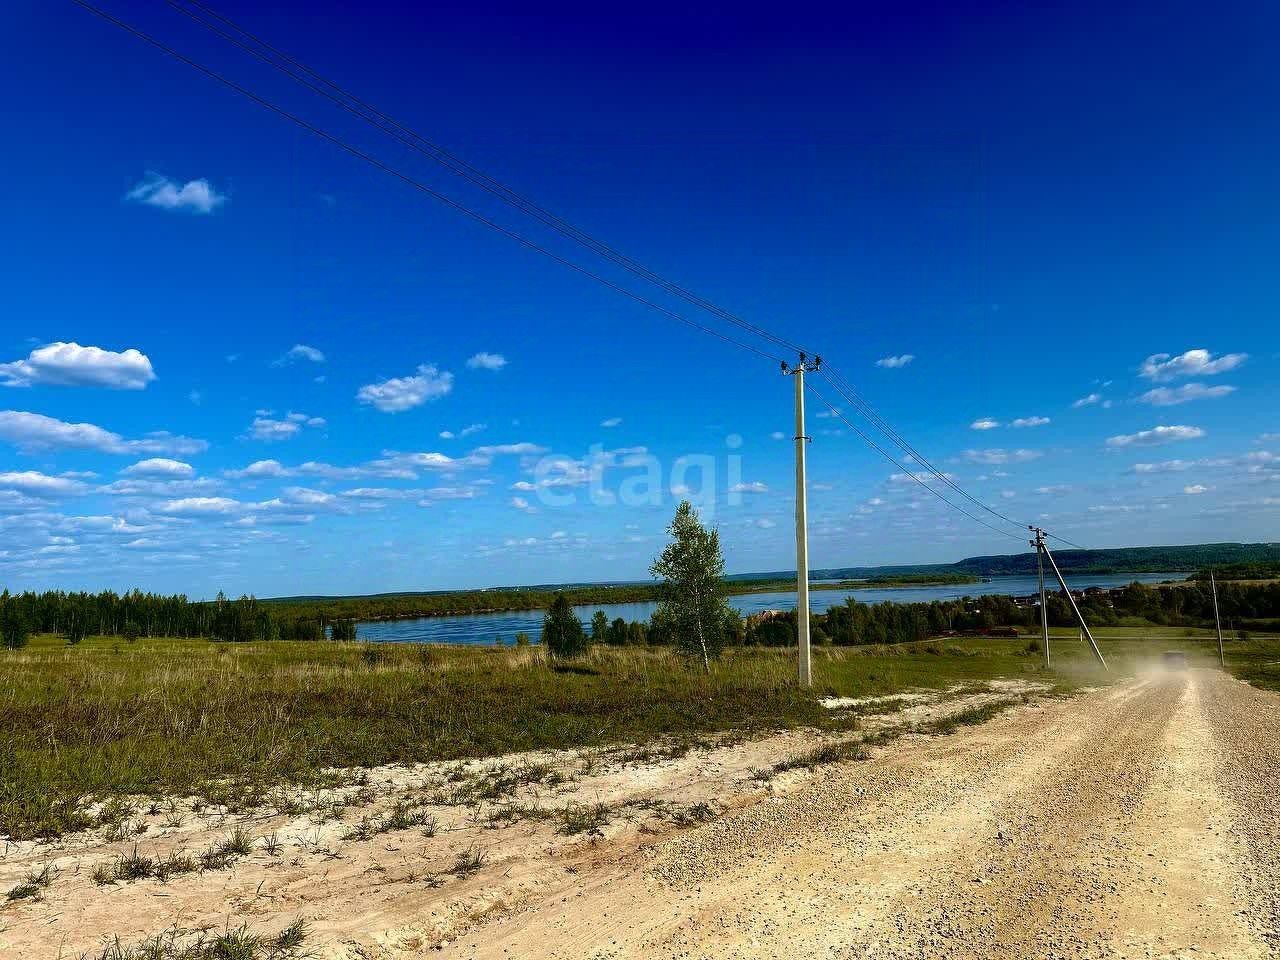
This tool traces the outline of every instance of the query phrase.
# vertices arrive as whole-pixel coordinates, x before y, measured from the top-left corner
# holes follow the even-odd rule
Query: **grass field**
[[[1054,640],[1055,670],[1043,674],[1040,654],[1026,649],[1026,641],[968,639],[887,647],[816,648],[814,691],[800,691],[793,681],[794,649],[732,649],[708,677],[664,649],[599,647],[584,661],[548,665],[538,650],[384,644],[288,643],[217,644],[201,640],[118,640],[93,637],[73,647],[51,636],[36,637],[23,651],[0,651],[0,832],[16,839],[57,834],[87,825],[87,804],[122,795],[199,795],[227,805],[250,805],[277,783],[327,784],[334,769],[491,755],[532,749],[578,747],[698,735],[721,730],[752,731],[833,723],[818,697],[884,695],[915,687],[939,688],[1002,676],[1051,678],[1067,686],[1106,680],[1072,632]],[[1208,663],[1216,652],[1208,633],[1122,627],[1097,632],[1117,676],[1175,646]],[[1280,642],[1266,638],[1230,644],[1230,661],[1249,679],[1280,686]]]

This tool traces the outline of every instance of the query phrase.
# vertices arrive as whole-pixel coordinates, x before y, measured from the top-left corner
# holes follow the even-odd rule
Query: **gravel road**
[[[621,854],[601,848],[595,861],[573,863],[518,909],[476,927],[446,947],[447,956],[536,958],[707,957],[957,958],[1280,957],[1280,762],[1280,698],[1206,669],[1151,674],[1070,700],[1036,701],[984,725],[946,737],[900,740],[871,760],[827,767],[798,789],[739,811],[699,829]]]
[[[369,771],[366,788],[339,801],[339,813],[260,810],[230,818],[217,811],[137,812],[124,838],[103,829],[49,843],[0,844],[0,894],[47,866],[55,879],[34,898],[0,901],[0,960],[97,956],[117,938],[130,945],[162,932],[239,927],[270,933],[299,918],[308,924],[307,949],[319,960],[400,960],[416,957],[570,960],[628,958],[857,958],[889,960],[1165,957],[1280,958],[1280,698],[1210,669],[1149,673],[1064,700],[1029,685],[995,680],[987,690],[912,695],[889,714],[864,718],[865,730],[922,724],[995,701],[1021,701],[996,719],[943,736],[908,735],[875,749],[871,758],[784,773],[764,784],[755,772],[811,751],[825,735],[801,730],[707,744],[683,753],[562,753]],[[93,875],[134,850],[159,858],[205,850],[235,828],[256,837],[251,850],[226,868],[100,886]],[[463,779],[534,763],[565,775],[557,785],[532,784],[498,803],[454,801],[440,795]],[[431,828],[356,829],[402,802],[430,815]],[[562,814],[599,808],[609,812],[597,829],[564,831]],[[483,856],[465,871],[456,865],[476,850]]]

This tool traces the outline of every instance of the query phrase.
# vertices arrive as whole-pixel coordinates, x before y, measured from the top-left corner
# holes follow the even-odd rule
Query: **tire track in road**
[[[1271,957],[1280,957],[1280,809],[1280,703],[1276,693],[1259,690],[1223,674],[1215,673],[1203,686],[1204,714],[1218,748],[1213,781],[1220,792],[1233,803],[1236,814],[1229,828],[1232,839],[1247,851],[1243,875],[1248,923],[1268,946]]]
[[[1255,927],[1266,908],[1243,909],[1242,903],[1264,904],[1272,874],[1242,866],[1259,841],[1280,852],[1270,827],[1241,833],[1239,801],[1216,788],[1223,768],[1221,732],[1209,718],[1218,697],[1241,699],[1236,684],[1213,673],[1160,673],[1070,700],[1022,707],[988,724],[950,737],[902,740],[872,761],[828,767],[799,789],[643,852],[651,861],[612,862],[606,870],[574,879],[522,915],[476,932],[456,955],[472,957],[644,958],[850,957],[890,960],[1164,957],[1259,958],[1269,955]],[[1257,800],[1275,773],[1274,743],[1257,747],[1246,762],[1273,772],[1233,778],[1233,789]]]
[[[1170,682],[1144,684],[1133,698],[1080,719],[1085,734],[1040,777],[1023,779],[995,811],[993,830],[948,850],[939,843],[930,877],[891,906],[883,920],[852,946],[843,955],[880,958],[1114,956],[1112,944],[1119,891],[1116,879],[1133,839],[1133,828],[1142,799],[1155,775],[1160,755],[1151,745],[1161,743],[1178,699]],[[1054,733],[1047,730],[1036,735],[1035,749],[1041,748]]]

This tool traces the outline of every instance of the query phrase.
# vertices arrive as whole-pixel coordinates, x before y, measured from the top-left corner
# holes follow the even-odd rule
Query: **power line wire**
[[[851,404],[882,433],[928,472],[976,506],[984,510],[997,518],[1020,528],[1025,528],[1024,524],[1014,520],[975,498],[957,484],[951,476],[940,470],[921,454],[868,403],[856,391],[840,373],[829,364],[824,364],[820,371],[844,399]]]
[[[954,481],[953,477],[937,468],[921,454],[872,407],[870,403],[863,399],[841,373],[828,363],[824,363],[820,370],[840,395],[851,404],[883,434],[931,474],[974,505],[994,516],[1022,530],[1029,529],[1031,525],[1020,522],[993,508],[970,494]],[[1086,549],[1065,538],[1046,532],[1046,535],[1080,549]]]
[[[839,419],[873,449],[901,471],[905,475],[927,490],[949,507],[956,510],[975,522],[1000,535],[1017,540],[1024,539],[991,524],[948,499],[941,493],[905,466],[901,462],[845,417],[841,410],[833,404],[807,380],[804,386],[827,406],[832,416]]]
[[[741,329],[781,347],[807,353],[796,344],[746,320],[636,262],[452,154],[227,18],[196,0],[167,0],[169,5],[202,26],[401,143],[445,166],[456,174],[635,275]],[[668,309],[552,251],[456,201],[179,52],[155,38],[83,0],[74,0],[78,5],[317,136],[513,240],[668,317],[765,358],[781,362],[780,358]],[[1024,526],[970,495],[949,476],[938,470],[853,389],[840,373],[829,365],[828,382],[875,427],[920,465],[974,505],[1009,524]],[[885,451],[832,407],[833,412],[877,451],[948,504],[999,533],[1010,536],[951,503]],[[216,26],[188,8],[188,4],[231,28],[262,49],[257,49]],[[1079,546],[1053,534],[1046,534],[1073,546]]]
[[[444,166],[452,172],[644,280],[746,331],[794,352],[805,352],[803,347],[748,321],[681,285],[658,274],[451,153],[447,150],[309,67],[198,0],[167,0],[169,5],[212,32],[408,147]],[[251,42],[247,43],[219,28],[191,8],[219,21]]]
[[[109,23],[135,36],[174,58],[226,86],[239,94],[352,155],[491,229],[556,262],[672,319],[775,362],[783,362],[781,358],[684,316],[574,262],[475,211],[342,139],[253,92],[227,77],[181,53],[154,37],[84,0],[71,0],[75,3]]]

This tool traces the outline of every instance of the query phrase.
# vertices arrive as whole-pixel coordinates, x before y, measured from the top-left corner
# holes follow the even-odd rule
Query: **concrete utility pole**
[[[1075,614],[1076,618],[1096,657],[1104,669],[1108,669],[1106,662],[1073,597],[1052,555],[1044,541],[1044,530],[1034,527],[1029,527],[1035,534],[1035,543],[1044,556],[1048,559],[1055,575],[1067,599]]]
[[[1038,539],[1030,541],[1037,551],[1040,613],[1044,661],[1044,665],[1047,670],[1050,666],[1050,644],[1047,613],[1047,604],[1042,546]]]
[[[798,678],[801,686],[812,686],[810,641],[807,530],[806,444],[812,440],[805,433],[804,396],[804,373],[818,370],[822,359],[816,356],[811,363],[801,351],[797,366],[789,367],[786,362],[782,362],[782,372],[795,378],[795,447],[796,469],[795,505],[797,577]]]
[[[1221,626],[1216,588],[1216,580],[1214,572],[1211,567],[1211,583],[1215,616],[1218,649],[1220,660],[1220,664],[1225,670],[1225,659],[1222,630]]]

